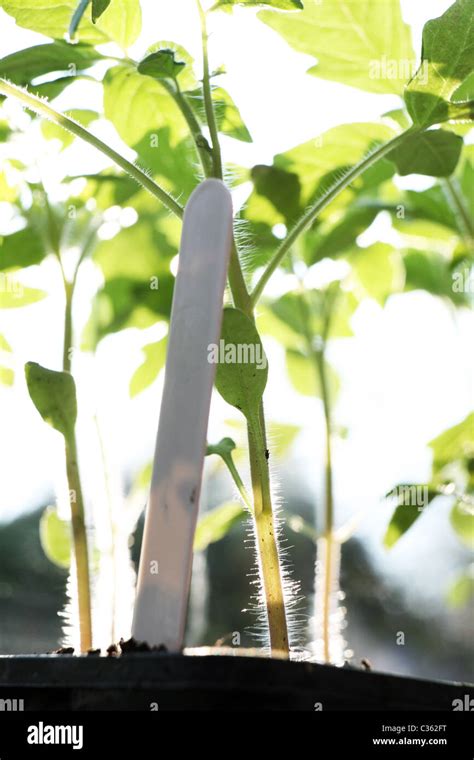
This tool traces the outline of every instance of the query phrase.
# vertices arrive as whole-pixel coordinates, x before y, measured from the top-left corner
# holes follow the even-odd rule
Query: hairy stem
[[[70,498],[71,515],[78,596],[79,612],[80,642],[81,652],[85,652],[92,648],[92,628],[90,582],[89,559],[83,497],[78,465],[77,449],[74,434],[66,443],[66,459],[67,475]]]
[[[216,117],[212,97],[212,92],[210,80],[210,75],[208,53],[208,36],[206,16],[201,4],[200,0],[197,0],[197,4],[201,23],[203,62],[203,92],[206,117],[210,133],[211,139],[213,158],[213,175],[219,179],[223,179],[223,168]]]
[[[160,83],[171,96],[180,110],[188,126],[198,154],[205,177],[213,176],[213,158],[211,149],[202,131],[198,121],[184,94],[180,90],[177,79],[174,86],[165,79],[161,79]]]
[[[263,405],[261,405],[257,419],[248,423],[248,438],[252,485],[254,500],[254,516],[258,555],[263,588],[272,654],[281,657],[289,657],[289,644],[284,596],[277,536],[271,498],[270,481],[264,426]]]
[[[82,487],[79,470],[75,434],[66,443],[66,465],[71,515],[78,598],[79,614],[80,646],[83,653],[92,648],[92,621],[90,572],[88,547]],[[64,330],[63,345],[63,371],[70,373],[71,369],[73,334],[72,309],[74,293],[79,266],[89,249],[92,239],[91,235],[87,240],[75,269],[72,282],[68,282],[65,276],[61,258],[58,239],[57,255],[62,274],[65,292]]]
[[[330,608],[332,581],[332,559],[334,535],[334,510],[333,487],[331,428],[331,408],[324,350],[315,353],[316,365],[320,381],[325,424],[325,516],[324,535],[326,540],[325,569],[325,580],[323,606],[323,643],[324,659],[326,663],[330,663]]]
[[[161,201],[171,212],[181,218],[183,214],[183,209],[170,195],[142,170],[113,149],[74,120],[54,109],[48,104],[39,98],[12,84],[0,77],[0,93],[6,96],[11,96],[21,101],[23,105],[42,117],[50,120],[83,140],[97,149],[113,161],[146,190]]]
[[[289,647],[285,606],[277,537],[275,530],[271,496],[263,404],[261,402],[257,421],[247,422],[249,454],[254,504],[254,515],[260,571],[265,601],[272,654],[279,656],[289,656]],[[208,37],[205,13],[199,0],[197,4],[201,22],[203,57],[203,90],[206,118],[211,138],[212,147],[214,176],[223,179],[223,169],[217,124],[211,90],[208,54]],[[250,295],[247,289],[236,246],[234,241],[229,266],[228,277],[234,305],[241,310],[253,321],[254,317]]]
[[[256,304],[261,296],[266,285],[273,274],[299,237],[315,220],[318,216],[335,198],[357,178],[385,156],[406,139],[408,135],[412,135],[416,132],[412,127],[378,147],[352,168],[342,177],[338,180],[319,198],[304,213],[289,232],[276,251],[257,283],[251,295],[252,305]]]

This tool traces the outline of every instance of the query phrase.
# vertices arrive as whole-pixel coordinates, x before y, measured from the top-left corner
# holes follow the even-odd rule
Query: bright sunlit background
[[[335,411],[336,422],[348,430],[347,437],[336,441],[334,458],[336,514],[340,523],[357,512],[364,512],[357,535],[380,573],[403,592],[404,604],[422,615],[439,614],[440,630],[448,631],[451,624],[444,600],[447,585],[466,558],[447,526],[449,500],[439,500],[390,553],[383,548],[382,539],[392,508],[382,496],[397,483],[425,482],[430,473],[431,453],[426,444],[439,433],[464,419],[474,406],[474,314],[466,309],[453,310],[447,302],[421,291],[392,296],[384,309],[373,301],[365,302],[353,321],[354,339],[332,349],[329,357],[342,376],[342,392]],[[226,66],[222,82],[232,95],[253,138],[252,145],[223,139],[225,160],[244,166],[272,162],[273,155],[314,137],[329,128],[346,122],[377,121],[380,115],[399,105],[397,97],[371,94],[304,74],[313,60],[292,51],[276,33],[259,22],[252,10],[238,8],[233,15],[213,14],[211,29],[211,67]],[[54,261],[34,268],[25,283],[46,289],[50,297],[33,306],[0,314],[0,332],[15,336],[16,384],[11,390],[0,386],[0,520],[9,521],[23,513],[53,502],[61,480],[62,457],[59,436],[45,426],[28,398],[22,367],[29,360],[55,369],[60,367],[62,338],[62,290]],[[151,459],[158,420],[162,377],[133,401],[129,396],[129,378],[142,360],[141,347],[158,337],[159,326],[143,332],[133,329],[104,339],[94,361],[79,354],[73,357],[82,410],[99,411],[111,457],[119,464],[125,489],[137,471]],[[302,428],[288,458],[274,469],[284,499],[319,504],[322,485],[323,419],[320,401],[298,397],[286,377],[283,349],[270,340],[266,345],[271,369],[265,399],[269,420],[296,424]],[[143,0],[143,33],[129,54],[138,59],[153,41],[170,39],[183,45],[200,62],[200,34],[192,0]],[[66,163],[71,174],[95,172],[108,165],[93,149],[77,141],[62,154],[55,143],[43,140],[38,122],[24,141],[24,153],[36,161],[38,173],[53,198],[61,198],[57,183]],[[404,18],[412,27],[415,50],[420,51],[423,23],[447,9],[451,0],[402,0]],[[45,40],[42,36],[17,27],[11,18],[0,10],[0,57]],[[100,108],[101,88],[88,81],[78,82],[57,99],[56,108]],[[417,668],[394,644],[394,633],[388,647],[372,639],[369,655],[377,667],[402,671]],[[219,397],[214,397],[208,440],[234,434],[224,420],[238,419]],[[87,321],[92,270],[85,267],[76,301],[78,325]],[[382,214],[363,236],[363,245],[378,241],[393,242],[395,234]],[[131,158],[134,153],[125,147],[110,123],[94,122],[94,131]],[[403,188],[425,189],[433,182],[429,178],[413,176],[395,181]],[[97,451],[86,445],[81,453],[85,472],[97,466]],[[28,124],[28,117],[11,101],[5,105],[17,125]],[[0,234],[11,231],[11,219],[0,201]],[[365,642],[356,631],[351,643],[361,657],[366,654]],[[247,185],[235,190],[236,206],[244,202]],[[111,219],[101,232],[104,238],[113,234],[115,221]],[[269,287],[278,292],[279,277]],[[94,490],[94,482],[87,483],[88,495]],[[325,278],[324,261],[318,276]],[[204,487],[203,503],[209,494]]]

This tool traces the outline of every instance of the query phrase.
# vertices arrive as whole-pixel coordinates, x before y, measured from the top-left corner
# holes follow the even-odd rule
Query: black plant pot
[[[265,710],[304,711],[450,711],[469,708],[473,687],[465,684],[422,680],[381,673],[360,671],[350,667],[339,668],[303,662],[291,662],[260,657],[225,654],[186,655],[159,653],[132,653],[120,657],[30,656],[0,657],[0,698],[3,709],[23,707],[24,711],[89,711],[122,710],[134,711],[167,710],[252,711]]]

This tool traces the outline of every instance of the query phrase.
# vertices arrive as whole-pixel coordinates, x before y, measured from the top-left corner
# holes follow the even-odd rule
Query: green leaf
[[[153,61],[153,56],[158,53],[174,54],[174,66],[178,68],[175,73],[179,75],[179,85],[182,93],[186,93],[199,87],[199,83],[194,71],[194,59],[184,47],[171,40],[161,40],[152,44],[146,51],[144,60],[150,57]],[[171,64],[171,56],[168,63]]]
[[[228,92],[223,87],[212,87],[212,94],[217,124],[219,131],[235,139],[245,142],[252,142],[251,136],[241,117],[239,110]],[[202,124],[206,124],[205,107],[201,88],[186,92],[186,97],[189,101],[192,108]]]
[[[170,274],[160,277],[159,290],[151,290],[148,282],[142,282],[129,278],[114,278],[108,281],[98,292],[94,300],[91,317],[85,328],[82,343],[83,350],[94,350],[101,339],[110,334],[129,327],[144,329],[169,318],[172,300],[174,283],[174,277]]]
[[[402,484],[394,488],[387,496],[397,496],[398,504],[392,516],[388,526],[383,540],[384,544],[387,549],[391,548],[408,530],[420,516],[424,508],[429,505],[438,494],[438,492],[431,489],[425,484]]]
[[[236,448],[236,444],[230,437],[225,437],[215,444],[208,444],[206,450],[206,456],[211,455],[217,455],[225,460]]]
[[[46,253],[42,239],[32,227],[27,227],[24,229],[6,236],[0,239],[0,270],[8,270],[17,269],[41,263]]]
[[[341,172],[358,163],[375,147],[393,138],[396,132],[384,124],[362,123],[345,124],[331,129],[315,138],[304,143],[282,154],[275,156],[274,165],[285,170],[299,175],[302,191],[302,203],[305,205],[331,185],[336,177],[340,176]],[[377,165],[375,173],[370,170],[352,184],[346,193],[344,205],[357,193],[366,188],[375,186],[394,175],[394,167],[391,162],[384,160]],[[332,204],[332,213],[335,206]]]
[[[433,186],[424,191],[406,191],[405,196],[401,201],[404,207],[405,219],[409,220],[413,219],[424,219],[444,225],[454,230],[457,230],[456,217],[452,209],[447,200],[446,195],[442,187],[438,185]],[[397,224],[402,224],[404,220],[397,219]]]
[[[0,384],[9,387],[13,386],[15,377],[14,369],[10,366],[6,366],[0,363]],[[9,343],[5,337],[0,333],[0,361],[2,353],[10,354],[12,353],[12,349]]]
[[[92,0],[92,6],[91,10],[92,22],[95,24],[100,17],[109,6],[112,0]]]
[[[305,259],[309,266],[327,257],[335,257],[340,255],[349,248],[354,246],[359,235],[367,229],[373,222],[380,210],[377,204],[365,204],[350,206],[321,224],[312,234],[307,235]]]
[[[8,353],[12,353],[12,348],[11,346],[5,337],[1,334],[0,335],[0,351]]]
[[[0,59],[0,76],[7,79],[16,84],[24,86],[31,83],[35,78],[56,72],[67,72],[72,75],[74,81],[77,73],[86,70],[99,60],[103,60],[104,56],[91,46],[80,43],[76,45],[72,45],[60,40],[55,40],[54,42],[35,46],[18,51]]]
[[[311,358],[299,351],[294,349],[287,349],[286,354],[286,366],[289,378],[293,386],[297,392],[303,395],[311,397],[316,396],[320,397],[320,388],[319,377],[316,371],[314,363]]]
[[[248,420],[255,420],[266,384],[268,373],[268,364],[259,335],[254,324],[241,310],[230,308],[224,309],[220,346],[216,376],[216,388],[226,402],[241,410]]]
[[[14,371],[12,368],[0,365],[0,385],[10,387],[14,385],[14,377],[15,379]]]
[[[258,165],[253,167],[251,174],[256,193],[267,198],[282,216],[288,225],[295,221],[302,213],[302,209],[300,201],[301,189],[300,181],[297,174],[291,173],[274,166]]]
[[[162,285],[170,276],[169,265],[171,258],[177,253],[178,245],[179,222],[169,217],[167,212],[157,207],[154,220],[148,213],[144,213],[137,223],[120,231],[115,237],[110,240],[102,241],[95,250],[93,256],[95,262],[100,268],[106,280],[118,278],[127,278],[145,283],[158,295]]]
[[[62,148],[66,148],[74,142],[75,136],[71,133],[53,122],[47,121],[42,121],[41,125],[42,133],[47,140],[56,139],[61,142]],[[99,118],[99,114],[95,111],[84,109],[72,109],[65,114],[78,122],[86,128],[90,123]]]
[[[152,384],[165,364],[166,354],[167,339],[163,337],[160,341],[143,346],[142,349],[145,355],[145,359],[132,376],[129,387],[130,397],[134,397]]]
[[[357,286],[360,288],[359,298],[368,297],[373,298],[383,305],[390,295],[403,289],[404,281],[404,275],[403,264],[399,253],[389,245],[384,243],[377,243],[364,249],[360,248],[348,257],[352,267]]]
[[[137,69],[139,73],[160,79],[176,79],[187,64],[183,61],[176,60],[175,51],[170,49],[162,49],[148,55],[138,63]]]
[[[11,275],[0,273],[0,309],[19,308],[30,305],[42,300],[46,297],[47,293],[42,290],[27,287]]]
[[[78,6],[78,0],[0,0],[0,7],[13,17],[18,25],[34,31],[57,40],[63,39],[69,28],[72,17]],[[113,3],[94,25],[87,15],[83,15],[78,28],[78,37],[83,42],[95,44],[113,41],[119,44],[123,48],[129,47],[137,38],[141,29],[141,12],[139,0],[114,0]]]
[[[396,164],[398,173],[402,176],[413,174],[419,174],[438,177],[446,177],[453,173],[460,157],[463,141],[461,137],[453,133],[440,129],[425,132],[408,136],[401,145],[388,154],[388,158]]]
[[[450,516],[450,521],[454,530],[464,545],[466,545],[468,549],[474,550],[474,515],[465,508],[461,502],[457,501],[453,507]]]
[[[465,293],[457,293],[453,287],[453,275],[449,265],[449,261],[442,255],[438,253],[412,250],[406,253],[403,258],[406,274],[406,290],[419,289],[425,290],[433,295],[448,298],[458,304],[466,303]]]
[[[187,199],[199,182],[199,175],[196,168],[194,144],[189,137],[176,144],[172,143],[171,129],[165,127],[146,134],[141,141],[133,146],[139,157],[139,163],[147,168],[156,177],[160,184],[173,194],[178,196],[184,204]]]
[[[402,94],[404,85],[413,73],[414,56],[409,26],[403,22],[399,0],[346,0],[342,3],[331,0],[310,1],[301,13],[284,15],[269,11],[261,11],[259,18],[280,34],[296,51],[316,57],[319,62],[308,72],[324,79],[336,81],[371,92]]]
[[[194,551],[204,551],[210,544],[218,541],[225,537],[233,527],[243,521],[247,513],[240,504],[230,502],[222,505],[204,514],[200,519],[197,525],[194,542]]]
[[[313,359],[302,352],[294,349],[288,349],[286,352],[286,363],[288,374],[294,388],[302,395],[313,397],[322,398],[322,390],[319,373],[316,370],[315,364]],[[338,375],[332,366],[326,361],[325,363],[329,397],[332,405],[336,402],[340,388],[340,380]]]
[[[36,363],[30,362],[25,365],[25,373],[28,390],[33,403],[45,422],[51,425],[54,429],[63,434],[67,442],[72,441],[77,414],[76,392],[74,379],[69,373],[50,370]]]
[[[60,567],[65,568],[69,568],[71,560],[72,543],[70,522],[60,519],[54,507],[47,507],[42,514],[40,521],[40,539],[43,550],[45,554],[51,562]]]
[[[137,70],[126,65],[120,65],[110,68],[104,79],[104,114],[114,125],[122,139],[130,146],[137,144],[148,132],[157,132],[160,128],[169,125],[173,131],[173,136],[176,142],[183,138],[187,133],[185,123],[176,105],[173,100],[156,80],[150,77],[141,75]]]
[[[301,0],[219,0],[210,10],[220,9],[225,10],[230,10],[232,6],[240,5],[241,6],[268,6],[279,9],[288,10],[302,9],[303,7]]]
[[[471,0],[457,0],[443,15],[427,22],[424,27],[423,32],[422,61],[419,69],[406,88],[405,97],[407,108],[415,124],[426,125],[438,123],[449,118],[449,105],[456,90],[474,69],[473,47],[474,43],[473,31],[474,6]]]
[[[449,606],[456,608],[465,606],[470,602],[474,595],[474,568],[472,565],[469,569],[459,575],[450,588],[447,595],[447,599]]]
[[[436,471],[440,470],[447,464],[474,456],[474,411],[458,424],[446,430],[430,442],[429,445],[433,452],[434,459],[433,466]]]

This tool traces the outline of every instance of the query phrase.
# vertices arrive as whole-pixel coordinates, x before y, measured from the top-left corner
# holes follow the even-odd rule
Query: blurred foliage
[[[463,122],[415,134],[347,186],[308,227],[281,265],[281,291],[260,303],[255,327],[239,310],[225,309],[224,333],[230,341],[261,345],[259,334],[277,340],[285,352],[288,378],[297,393],[321,399],[333,411],[342,382],[325,356],[330,342],[351,340],[354,316],[362,303],[372,299],[382,309],[392,296],[421,290],[443,301],[448,309],[472,307],[474,259],[473,248],[474,152],[466,142],[467,125]],[[444,15],[425,24],[421,68],[415,73],[410,29],[403,21],[398,0],[379,4],[366,0],[351,5],[349,16],[339,3],[301,3],[297,0],[266,2],[220,0],[214,10],[231,10],[234,5],[267,6],[257,15],[293,48],[318,60],[310,74],[375,93],[405,96],[398,109],[373,122],[342,124],[274,156],[272,163],[238,167],[227,164],[230,185],[249,179],[251,191],[236,221],[236,237],[249,283],[274,254],[282,238],[308,208],[363,158],[400,133],[400,125],[432,126],[451,115],[467,117],[461,101],[472,94],[472,50],[457,30],[469,27],[470,2],[457,0]],[[95,273],[96,285],[90,293],[90,315],[80,341],[81,350],[93,352],[113,334],[134,329],[144,356],[128,383],[132,398],[153,384],[165,365],[166,337],[151,340],[147,328],[166,327],[170,315],[181,224],[132,180],[110,167],[87,176],[69,177],[66,158],[78,139],[48,121],[36,132],[36,117],[30,114],[25,138],[41,140],[43,149],[60,151],[64,169],[53,194],[46,192],[32,163],[27,164],[21,142],[22,134],[5,109],[0,118],[2,149],[0,192],[14,222],[0,236],[0,308],[26,308],[34,321],[36,303],[49,296],[45,291],[23,284],[54,259],[61,274],[70,258],[75,260],[74,286],[79,269],[86,261]],[[86,127],[105,119],[134,154],[137,163],[184,205],[203,175],[197,159],[209,151],[203,95],[188,51],[171,41],[158,41],[136,62],[125,53],[141,34],[140,0],[104,0],[78,6],[78,1],[0,0],[0,6],[21,25],[50,39],[0,59],[0,76],[52,100],[81,80],[91,81],[103,96],[103,111],[75,107],[69,114]],[[403,485],[428,488],[429,503],[444,495],[453,499],[451,524],[462,542],[472,543],[471,507],[474,490],[473,414],[432,441],[433,463],[430,483]],[[253,420],[267,381],[267,373],[243,364],[238,375],[226,364],[220,365],[216,384],[223,397]],[[230,92],[217,84],[219,69],[212,76],[212,94],[219,134],[247,143],[253,139]],[[198,529],[197,548],[203,550],[237,527],[245,512],[237,504],[226,503],[203,517]],[[65,562],[67,537],[54,513],[48,512],[42,524],[43,543],[49,556]],[[392,547],[421,514],[418,510],[398,503],[384,539]],[[47,406],[42,390],[33,390],[40,413],[64,433],[62,390],[55,401],[48,383]],[[2,333],[0,340],[0,382],[7,388],[18,382],[9,360],[15,353],[15,335]],[[272,454],[288,450],[298,433],[296,426],[276,424]],[[318,288],[310,283],[327,259],[344,265],[344,272]],[[467,570],[452,586],[448,599],[457,604],[466,600],[472,588],[472,574]],[[375,229],[383,214],[390,221],[390,244],[380,239],[367,246],[360,235]],[[402,190],[398,177],[414,174],[434,178],[426,191]],[[382,61],[405,62],[406,70],[382,71]],[[116,57],[94,47],[112,41],[120,48]],[[244,445],[237,435],[237,448],[227,455],[238,463]],[[64,39],[73,22],[75,45]]]

